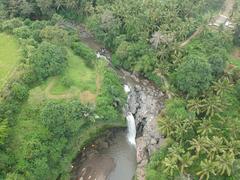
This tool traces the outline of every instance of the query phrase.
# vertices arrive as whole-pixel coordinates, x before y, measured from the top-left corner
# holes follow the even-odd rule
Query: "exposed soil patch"
[[[83,91],[85,92],[80,93],[80,98],[81,102],[88,103],[92,103],[96,102],[96,94],[91,93],[93,92],[87,91]]]

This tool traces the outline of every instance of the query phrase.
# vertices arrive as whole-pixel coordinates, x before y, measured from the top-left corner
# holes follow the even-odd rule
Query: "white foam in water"
[[[128,85],[124,85],[124,90],[127,94],[128,93],[131,91]]]
[[[127,120],[128,128],[128,132],[127,136],[129,143],[135,146],[136,146],[136,140],[135,142],[136,135],[136,131],[135,120],[132,114],[133,113],[128,113],[127,118],[126,116]]]

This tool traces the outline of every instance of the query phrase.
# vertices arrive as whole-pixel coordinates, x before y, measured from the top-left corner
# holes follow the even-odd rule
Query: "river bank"
[[[126,106],[124,109],[124,114],[126,118],[130,113],[135,122],[136,132],[134,138],[136,135],[136,145],[135,154],[136,155],[132,154],[134,163],[132,164],[136,163],[136,176],[139,180],[143,180],[145,177],[145,168],[148,162],[151,155],[158,149],[163,142],[163,138],[159,132],[157,121],[156,119],[159,113],[164,107],[163,103],[167,97],[166,95],[159,90],[159,88],[149,81],[138,76],[138,75],[127,72],[121,69],[114,69],[122,80],[124,84],[129,87],[128,98]],[[98,173],[100,164],[106,164],[105,168],[101,170],[106,172],[104,176],[106,180],[110,171],[114,173],[119,165],[115,161],[115,164],[111,161],[115,158],[108,155],[101,156],[101,148],[93,155],[87,156],[85,159],[82,155],[79,160],[82,164],[86,163],[89,167],[89,162],[91,162],[93,157],[94,161],[99,160],[99,162],[95,162],[91,164],[91,170],[96,169],[93,171]],[[86,30],[84,26],[81,25],[76,27],[79,28],[80,36],[81,41],[88,45],[90,48],[94,49],[97,55],[101,55],[103,57],[111,63],[111,53],[105,49],[101,44],[97,42],[91,34]],[[122,164],[123,168],[128,169],[135,168],[133,167]],[[109,176],[111,180],[118,180],[114,177]],[[101,138],[97,138],[104,143],[106,141]],[[125,179],[130,180],[133,178],[129,177]],[[82,177],[81,170],[80,171],[80,178]],[[110,142],[109,148],[112,147]],[[126,134],[124,135],[125,139],[126,139]],[[97,175],[101,177],[101,174]],[[79,168],[78,171],[79,174]]]

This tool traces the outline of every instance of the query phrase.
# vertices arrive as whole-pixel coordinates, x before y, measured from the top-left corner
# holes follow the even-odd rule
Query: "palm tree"
[[[173,145],[168,149],[169,154],[173,157],[175,157],[178,161],[181,157],[181,154],[184,154],[185,152],[184,148],[180,145],[182,144],[177,143]]]
[[[216,95],[221,96],[226,92],[230,91],[232,86],[232,84],[230,84],[230,82],[228,78],[222,78],[224,79],[220,79],[216,82],[213,82],[213,86],[212,87],[213,89],[216,93]]]
[[[221,156],[217,155],[216,160],[217,160],[216,164],[217,162],[217,172],[222,175],[224,175],[226,173],[229,177],[231,174],[233,169],[233,165],[235,160],[235,156],[233,152],[224,152]]]
[[[174,132],[175,126],[173,122],[174,121],[169,118],[165,117],[161,117],[158,122],[159,122],[160,131],[165,135],[167,136],[171,136]]]
[[[216,156],[217,155],[224,152],[226,148],[223,144],[224,143],[224,139],[221,137],[213,136],[213,138],[209,141],[207,142],[209,143],[208,158],[212,159],[211,160],[215,158]]]
[[[188,151],[187,153],[183,155],[183,156],[179,158],[180,166],[180,170],[182,174],[185,174],[185,169],[191,166],[192,165],[195,158],[195,156],[191,156],[191,155]]]
[[[202,102],[202,100],[198,99],[192,99],[188,101],[188,103],[187,107],[189,111],[195,112],[197,115],[201,113],[203,105]]]
[[[160,44],[168,44],[169,40],[167,36],[165,35],[163,35],[163,33],[159,31],[154,32],[152,35],[152,39],[151,37],[150,42],[155,49],[156,49],[158,48]]]
[[[202,100],[202,108],[204,113],[205,111],[206,115],[206,116],[213,117],[215,115],[220,115],[217,113],[223,112],[224,107],[225,107],[223,103],[221,98],[218,96],[211,96],[207,98]]]
[[[238,118],[234,119],[227,119],[229,118],[223,119],[222,117],[222,122],[226,124],[221,124],[226,126],[227,123],[227,129],[229,133],[229,135],[235,138],[239,137],[240,135],[240,129],[239,120]]]
[[[216,175],[216,163],[210,160],[205,159],[204,161],[201,161],[200,165],[201,169],[198,173],[197,171],[197,175],[200,176],[200,180],[208,180],[210,177],[210,175]]]
[[[214,127],[211,121],[211,119],[203,119],[203,120],[198,127],[197,132],[198,133],[202,136],[205,136],[213,134],[213,132],[214,132],[218,129]]]
[[[163,171],[168,174],[172,176],[173,176],[176,171],[178,171],[177,160],[177,158],[175,157],[167,157],[162,161],[163,167],[164,165],[164,169]]]
[[[197,156],[199,156],[200,152],[203,151],[203,152],[207,152],[209,141],[210,141],[208,137],[197,137],[197,139],[192,139],[190,142],[189,140],[190,144],[190,147],[188,149],[190,150],[194,150],[195,151]]]
[[[240,140],[236,140],[232,138],[230,140],[224,139],[225,141],[227,151],[231,152],[237,156],[239,156],[240,154]]]

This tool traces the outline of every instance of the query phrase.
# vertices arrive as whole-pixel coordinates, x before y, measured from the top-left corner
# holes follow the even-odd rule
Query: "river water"
[[[110,146],[110,148],[104,151],[103,154],[105,154],[113,158],[115,163],[115,168],[110,174],[108,177],[108,180],[132,180],[136,170],[136,152],[135,145],[130,144],[128,140],[128,138],[126,138],[126,131],[122,131],[122,132],[117,133],[114,142],[114,144]]]
[[[132,180],[137,171],[138,179],[144,179],[144,168],[139,170],[137,164],[141,164],[143,168],[147,161],[148,154],[154,151],[154,148],[158,147],[161,141],[160,135],[159,135],[155,121],[150,120],[156,116],[162,107],[160,100],[161,95],[159,96],[160,92],[153,87],[147,82],[139,80],[138,78],[122,71],[116,70],[119,75],[127,85],[124,85],[123,88],[128,95],[128,99],[124,114],[126,118],[127,125],[127,129],[116,131],[118,132],[113,133],[114,137],[109,139],[111,139],[111,143],[107,142],[108,137],[98,139],[107,145],[103,149],[100,142],[100,148],[92,150],[91,148],[85,150],[88,151],[83,153],[73,163],[74,167],[72,171],[72,180]],[[112,56],[110,52],[99,53],[99,49],[103,48],[83,27],[79,26],[80,30],[81,41],[85,43],[97,52],[97,57],[105,57],[104,59],[108,60]],[[136,134],[140,132],[142,137],[145,133],[144,139],[140,137],[141,142],[136,143]],[[136,129],[136,124],[138,125],[137,130]],[[136,123],[134,118],[134,117],[136,117]]]

